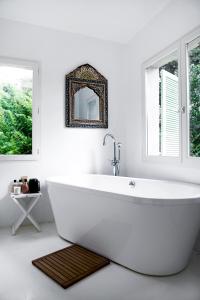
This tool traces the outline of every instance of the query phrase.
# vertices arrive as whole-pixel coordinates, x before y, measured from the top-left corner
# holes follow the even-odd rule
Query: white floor
[[[36,232],[33,227],[27,226],[20,229],[16,236],[11,236],[11,229],[0,229],[0,300],[80,300],[152,300],[200,300],[200,256],[195,255],[187,269],[179,274],[174,276],[166,277],[153,277],[141,275],[128,270],[113,263],[69,288],[65,290],[55,283],[32,265],[31,261],[36,258],[69,245],[68,243],[57,236],[54,224],[43,224],[41,233]]]

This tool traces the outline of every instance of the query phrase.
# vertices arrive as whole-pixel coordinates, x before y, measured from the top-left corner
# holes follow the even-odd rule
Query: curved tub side
[[[170,206],[154,205],[140,205],[125,201],[122,195],[115,199],[104,193],[90,193],[83,189],[71,189],[67,185],[48,182],[48,190],[53,211],[58,232],[60,236],[67,240],[81,245],[107,257],[116,262],[140,273],[160,276],[173,274],[181,271],[187,264],[200,227],[200,204]]]

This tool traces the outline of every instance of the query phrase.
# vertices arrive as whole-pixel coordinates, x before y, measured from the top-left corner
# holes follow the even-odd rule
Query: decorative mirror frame
[[[94,68],[90,64],[85,64],[80,66],[68,74],[66,76],[65,89],[66,95],[66,99],[65,97],[66,102],[65,117],[66,127],[70,127],[103,128],[108,128],[108,102],[107,79],[102,75]],[[100,120],[83,120],[74,118],[74,96],[77,91],[85,87],[92,89],[96,93],[99,98],[99,104]]]

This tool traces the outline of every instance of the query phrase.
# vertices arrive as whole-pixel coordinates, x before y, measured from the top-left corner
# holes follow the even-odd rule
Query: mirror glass
[[[74,118],[80,120],[100,120],[99,107],[100,102],[98,101],[100,100],[98,95],[91,89],[87,87],[86,87],[79,89],[74,95]]]

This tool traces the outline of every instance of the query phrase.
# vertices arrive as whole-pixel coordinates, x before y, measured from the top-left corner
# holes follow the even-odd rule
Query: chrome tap
[[[119,142],[117,143],[115,138],[112,134],[108,133],[104,136],[103,141],[103,146],[107,145],[106,144],[107,137],[110,137],[113,141],[113,160],[111,160],[111,164],[113,167],[113,175],[115,176],[119,176],[120,168],[120,153],[121,145],[123,145]]]

